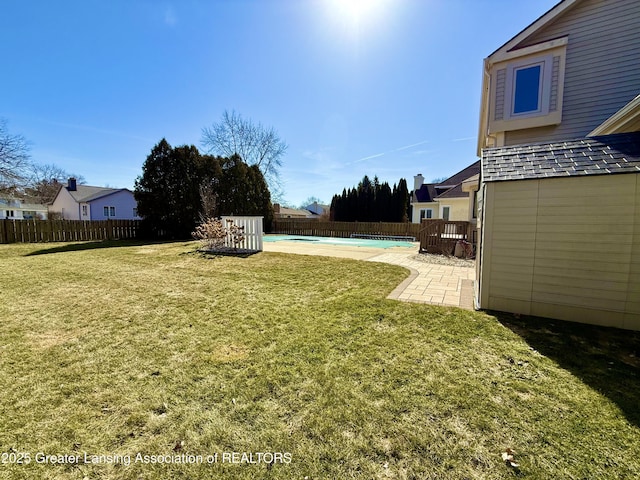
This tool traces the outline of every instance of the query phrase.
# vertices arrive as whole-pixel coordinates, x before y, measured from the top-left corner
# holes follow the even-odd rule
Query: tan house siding
[[[450,208],[449,221],[470,221],[469,212],[469,197],[468,197],[452,198],[443,198],[439,200],[439,207],[438,218],[441,218],[442,207],[449,206]]]
[[[533,269],[535,254],[538,187],[538,181],[524,181],[522,182],[505,182],[487,184],[484,196],[484,206],[482,250],[482,259],[481,308],[530,314]]]
[[[638,329],[640,325],[640,175],[636,175],[635,215],[631,260],[629,267],[629,288],[627,294],[626,303],[627,301],[625,320],[625,328],[633,328],[634,324]]]
[[[637,0],[584,0],[553,22],[519,44],[518,49],[568,35],[565,70],[562,121],[559,125],[505,132],[505,145],[511,145],[583,137],[603,122],[635,97],[640,91],[640,72],[637,57],[640,46],[640,6]]]
[[[484,235],[481,260],[484,291],[480,292],[481,304],[484,308],[640,330],[640,193],[640,175],[604,175],[600,176],[498,182],[486,183]]]

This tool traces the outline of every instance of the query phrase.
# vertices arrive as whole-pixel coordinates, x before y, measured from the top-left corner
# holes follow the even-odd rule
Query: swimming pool
[[[265,235],[262,240],[265,242],[292,241],[304,243],[344,246],[367,247],[388,249],[386,248],[400,247],[411,248],[417,245],[409,241],[387,240],[381,240],[354,238],[344,238],[322,237],[294,235]]]

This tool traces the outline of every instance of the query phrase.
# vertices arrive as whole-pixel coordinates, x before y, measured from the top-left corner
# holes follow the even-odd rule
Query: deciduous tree
[[[282,158],[288,147],[272,127],[266,127],[259,123],[254,123],[250,120],[242,117],[239,113],[224,111],[221,120],[202,130],[202,144],[208,153],[223,157],[230,158],[235,155],[239,155],[242,160],[249,165],[257,165],[268,184],[272,198],[281,200],[283,194],[279,171],[282,164]]]
[[[6,119],[0,118],[0,193],[6,193],[10,194],[14,193],[17,188],[26,181],[30,164],[29,146],[26,140],[22,135],[12,134],[9,132]]]

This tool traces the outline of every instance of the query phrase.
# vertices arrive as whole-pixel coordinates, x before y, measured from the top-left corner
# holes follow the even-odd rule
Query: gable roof
[[[56,199],[61,189],[66,189],[74,200],[79,203],[87,203],[100,198],[119,192],[125,191],[130,192],[128,189],[124,188],[117,189],[111,188],[90,186],[86,185],[77,185],[76,190],[69,190],[67,186],[62,185],[56,196]]]
[[[481,164],[480,159],[472,164],[436,185],[436,188],[440,190],[445,189],[449,189],[456,186],[460,184],[465,180],[479,173]]]
[[[442,181],[436,184],[432,183],[428,184],[423,184],[419,189],[414,192],[414,202],[426,203],[427,202],[434,202],[441,198],[457,198],[468,197],[470,193],[462,191],[462,183],[466,180],[479,174],[482,162],[478,160],[462,170]]]
[[[483,150],[482,167],[482,178],[484,182],[560,177],[630,173],[640,173],[640,132],[635,132],[585,138],[568,141],[490,148]]]
[[[438,193],[435,188],[435,184],[422,184],[420,188],[414,192],[415,198],[415,202],[424,203],[429,202],[433,202]]]
[[[300,217],[301,216],[306,217],[311,215],[310,211],[306,210],[284,207],[280,206],[279,211],[275,212],[277,214],[275,215],[286,216],[296,216]]]
[[[489,59],[497,54],[509,52],[514,49],[522,42],[555,20],[566,11],[578,3],[583,0],[562,0],[525,28],[489,55]]]

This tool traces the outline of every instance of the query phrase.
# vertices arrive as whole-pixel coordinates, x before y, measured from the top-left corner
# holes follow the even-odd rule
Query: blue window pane
[[[530,67],[516,70],[514,102],[513,113],[516,114],[529,112],[538,110],[539,106],[539,91],[541,71],[541,66],[538,65]]]

